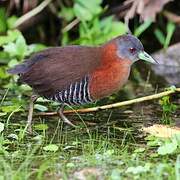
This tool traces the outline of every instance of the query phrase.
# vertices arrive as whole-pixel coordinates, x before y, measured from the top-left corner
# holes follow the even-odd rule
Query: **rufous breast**
[[[91,98],[94,100],[100,99],[104,97],[108,96],[117,91],[125,84],[128,79],[130,71],[131,62],[130,61],[125,59],[121,59],[117,56],[115,44],[110,44],[103,48],[103,50],[101,60],[101,65],[91,74],[90,85],[89,87],[90,89]]]

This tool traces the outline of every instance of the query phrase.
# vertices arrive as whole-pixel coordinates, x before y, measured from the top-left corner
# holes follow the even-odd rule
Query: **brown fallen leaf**
[[[127,0],[123,3],[126,4],[126,5],[131,3],[132,5],[130,9],[127,12],[125,16],[125,21],[128,22],[129,20],[130,19],[134,17],[136,13],[140,15],[141,20],[145,21],[149,19],[153,19],[151,20],[155,21],[156,14],[160,12],[163,9],[164,5],[173,0]]]
[[[154,124],[153,126],[145,127],[142,128],[142,131],[146,133],[148,133],[157,137],[169,138],[176,134],[180,134],[180,128],[175,126],[173,127],[166,125]]]

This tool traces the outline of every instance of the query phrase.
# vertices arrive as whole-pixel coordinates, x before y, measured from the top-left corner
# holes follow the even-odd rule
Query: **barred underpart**
[[[90,96],[89,87],[89,78],[90,77],[86,76],[79,82],[77,82],[72,84],[65,90],[58,92],[54,95],[51,98],[51,100],[57,101],[63,103],[65,103],[71,105],[80,105],[92,102],[92,100]]]

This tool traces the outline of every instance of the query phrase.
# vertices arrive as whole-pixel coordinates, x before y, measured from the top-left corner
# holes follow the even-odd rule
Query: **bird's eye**
[[[136,50],[136,48],[129,48],[129,51],[130,53],[134,53]]]

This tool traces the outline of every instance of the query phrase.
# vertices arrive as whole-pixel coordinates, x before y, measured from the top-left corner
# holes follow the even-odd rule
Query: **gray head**
[[[153,63],[157,63],[150,55],[145,52],[142,44],[139,39],[132,35],[125,35],[118,37],[116,40],[118,46],[118,50],[117,55],[122,59],[128,59],[132,61],[132,63],[138,60],[144,60]]]

